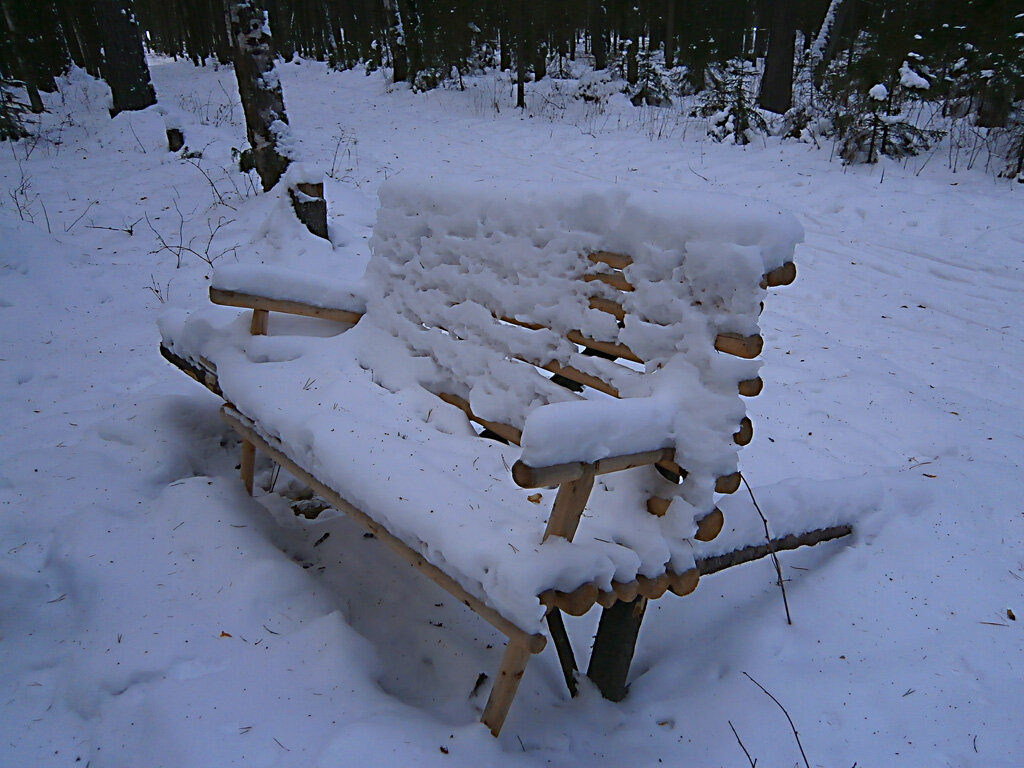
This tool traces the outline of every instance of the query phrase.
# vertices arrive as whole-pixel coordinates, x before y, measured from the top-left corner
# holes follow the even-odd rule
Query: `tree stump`
[[[603,610],[593,648],[587,675],[596,685],[604,698],[614,701],[621,701],[629,691],[626,681],[635,650],[638,635],[647,604],[647,598],[639,596],[631,602],[620,601]]]
[[[327,228],[327,206],[323,190],[323,182],[317,183],[297,183],[294,189],[289,190],[290,199],[297,216],[311,233],[325,239],[329,239]]]

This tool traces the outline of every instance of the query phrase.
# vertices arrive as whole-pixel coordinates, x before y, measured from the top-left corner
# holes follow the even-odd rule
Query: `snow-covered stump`
[[[173,153],[179,151],[184,147],[185,143],[183,131],[179,128],[173,128],[169,127],[165,130],[168,143],[168,151]]]
[[[294,209],[298,218],[307,228],[311,233],[324,239],[328,239],[327,217],[327,205],[324,195],[324,188],[323,181],[313,183],[309,182],[299,182],[289,189],[289,195]]]

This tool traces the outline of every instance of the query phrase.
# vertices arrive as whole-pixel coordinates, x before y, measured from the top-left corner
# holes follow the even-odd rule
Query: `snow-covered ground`
[[[289,115],[304,156],[327,174],[333,249],[303,234],[276,195],[257,195],[231,159],[245,139],[231,71],[156,60],[151,67],[161,106],[184,128],[191,160],[167,153],[159,110],[107,118],[105,88],[77,74],[51,102],[38,143],[0,144],[0,765],[17,766],[682,765],[748,765],[740,743],[764,767],[804,764],[786,715],[749,677],[784,704],[813,766],[1020,766],[1024,749],[1024,514],[1019,500],[1024,414],[1017,391],[1024,371],[1024,189],[979,170],[953,174],[943,164],[943,150],[905,163],[843,168],[824,149],[772,139],[743,149],[705,141],[702,124],[671,110],[577,103],[552,85],[531,94],[532,116],[514,111],[507,80],[467,79],[467,90],[416,95],[359,72],[335,73],[318,64],[292,63],[281,68]],[[748,403],[756,439],[741,452],[741,466],[771,520],[781,498],[822,507],[872,499],[855,538],[782,556],[794,625],[787,627],[770,562],[761,562],[705,578],[692,596],[654,602],[642,630],[628,700],[613,705],[589,689],[570,701],[550,648],[531,664],[500,740],[476,721],[502,641],[488,626],[342,519],[300,523],[270,497],[249,499],[235,478],[236,443],[217,417],[218,401],[158,357],[156,317],[167,305],[188,308],[204,303],[212,263],[293,264],[353,279],[365,264],[378,187],[387,176],[412,172],[507,181],[606,181],[658,191],[681,190],[736,193],[793,211],[806,229],[796,284],[771,294],[763,315],[765,392]],[[728,520],[756,515],[747,497],[737,493],[723,504]],[[596,618],[568,622],[582,658]]]

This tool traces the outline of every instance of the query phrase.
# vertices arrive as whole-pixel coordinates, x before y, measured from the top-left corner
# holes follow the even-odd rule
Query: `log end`
[[[700,541],[706,542],[711,541],[716,538],[723,528],[724,522],[724,517],[722,512],[717,507],[697,522],[697,530],[695,534],[695,538]]]
[[[796,267],[794,262],[788,262],[769,272],[763,276],[760,286],[764,288],[783,286],[793,283],[796,277]]]
[[[715,491],[721,494],[729,494],[733,493],[739,489],[741,481],[741,473],[737,472],[720,477],[716,480]]]

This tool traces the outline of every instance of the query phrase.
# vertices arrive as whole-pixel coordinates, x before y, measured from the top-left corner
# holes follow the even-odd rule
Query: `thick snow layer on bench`
[[[216,267],[211,283],[212,287],[223,290],[255,295],[277,300],[299,302],[317,307],[342,309],[358,312],[365,311],[364,289],[361,285],[288,269],[259,265],[233,264]]]
[[[790,260],[803,232],[793,216],[750,202],[715,195],[638,193],[614,186],[515,185],[511,187],[402,177],[384,185],[372,243],[374,255],[368,268],[368,314],[372,322],[403,341],[413,354],[432,361],[423,383],[467,398],[476,414],[489,420],[521,426],[540,404],[576,399],[538,376],[531,366],[510,363],[508,357],[541,365],[552,362],[577,368],[612,383],[625,398],[655,397],[644,405],[600,405],[554,410],[530,419],[524,438],[523,461],[533,466],[591,459],[605,455],[611,436],[631,434],[628,444],[675,445],[677,459],[691,479],[677,492],[697,510],[710,510],[715,478],[736,471],[736,447],[731,437],[746,412],[736,384],[757,375],[758,363],[715,352],[714,341],[719,333],[755,334],[763,294],[761,276]],[[645,362],[646,377],[627,367],[583,356],[565,334],[574,330],[599,341],[624,343]],[[585,276],[612,272],[586,255],[601,251],[627,255],[633,261],[621,273],[636,290],[623,293]],[[627,313],[621,331],[613,315],[589,307],[594,296],[620,302]],[[495,321],[493,316],[546,326],[538,331]]]

